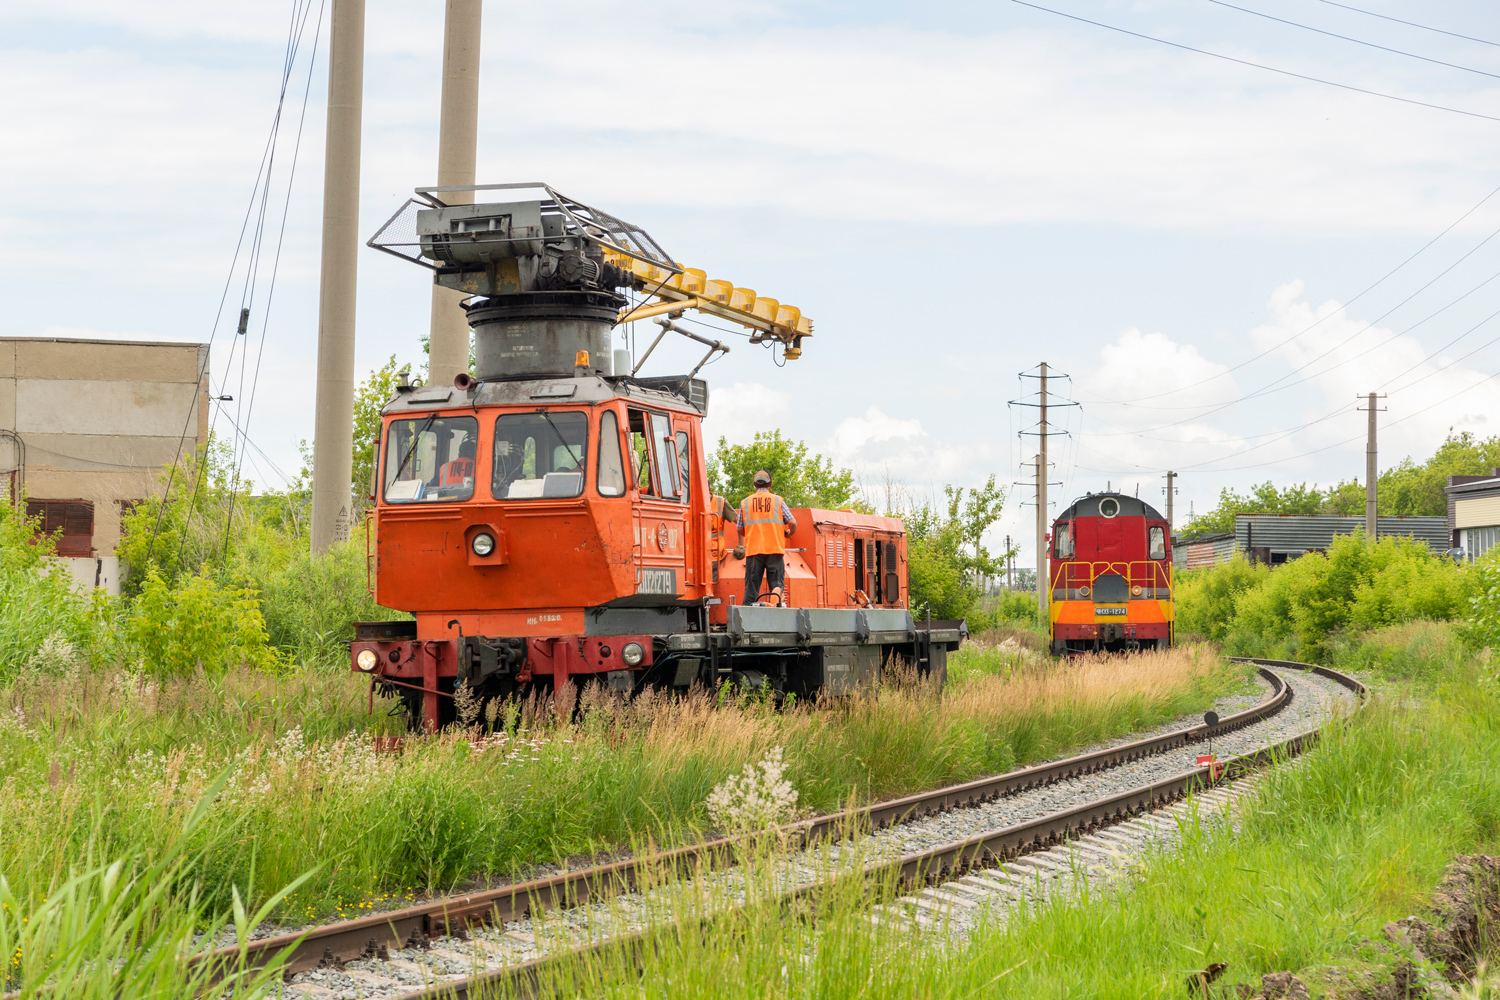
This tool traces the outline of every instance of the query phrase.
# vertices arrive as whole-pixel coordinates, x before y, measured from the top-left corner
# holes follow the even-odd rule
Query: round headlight
[[[644,660],[645,651],[642,645],[637,642],[628,642],[622,649],[621,654],[622,658],[627,665],[632,667],[639,666]]]
[[[1142,592],[1142,587],[1138,585],[1132,588],[1132,594],[1137,597],[1141,596]]]
[[[373,671],[377,665],[378,657],[376,653],[373,649],[366,648],[359,651],[356,655],[356,664],[361,671],[368,672]]]
[[[1089,596],[1091,592],[1090,587],[1084,586],[1079,589],[1079,593],[1085,597]]]
[[[489,533],[479,533],[474,538],[472,542],[472,549],[475,555],[482,557],[487,556],[493,552],[495,547],[495,540]]]

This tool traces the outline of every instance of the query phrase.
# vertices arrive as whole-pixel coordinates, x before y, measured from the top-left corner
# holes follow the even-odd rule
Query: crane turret
[[[465,308],[475,333],[476,375],[485,381],[573,373],[578,352],[586,351],[598,368],[609,363],[610,330],[621,321],[659,317],[663,335],[671,329],[703,341],[669,322],[690,308],[751,328],[751,343],[780,342],[787,359],[800,357],[802,339],[812,333],[812,322],[797,309],[675,262],[643,229],[563,195],[541,182],[421,188],[370,238],[368,245],[433,270],[436,284],[471,294]],[[529,194],[533,197],[491,203],[450,205],[441,196],[459,192]],[[658,301],[631,305],[620,289],[631,289]]]

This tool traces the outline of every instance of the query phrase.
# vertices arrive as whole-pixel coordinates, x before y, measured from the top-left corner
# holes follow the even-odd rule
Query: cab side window
[[[654,496],[658,494],[656,486],[648,438],[648,416],[644,411],[632,409],[628,411],[629,437],[629,455],[635,488],[644,495]]]
[[[1054,559],[1071,559],[1074,553],[1074,547],[1070,523],[1062,523],[1057,525],[1054,536]]]
[[[1166,554],[1165,537],[1165,528],[1158,526],[1154,526],[1149,529],[1149,543],[1148,550],[1149,558],[1156,560],[1164,559]]]
[[[681,478],[682,498],[685,503],[689,501],[689,484],[691,480],[689,457],[689,435],[687,431],[679,430],[676,434],[676,445],[677,465]]]
[[[622,497],[626,491],[626,477],[621,448],[618,417],[614,411],[607,410],[601,415],[598,441],[597,488],[601,497]]]

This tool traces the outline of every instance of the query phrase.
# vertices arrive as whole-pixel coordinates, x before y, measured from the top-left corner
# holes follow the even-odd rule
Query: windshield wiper
[[[414,455],[422,433],[426,432],[438,415],[434,413],[429,415],[424,423],[413,435],[411,447],[394,474],[391,479],[392,482],[399,480],[402,473]]]

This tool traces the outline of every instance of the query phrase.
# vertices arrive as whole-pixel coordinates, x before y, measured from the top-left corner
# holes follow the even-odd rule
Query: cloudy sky
[[[713,367],[712,433],[739,441],[776,426],[855,470],[877,499],[892,482],[919,496],[949,484],[1026,480],[1034,448],[1031,371],[1043,360],[1062,375],[1052,456],[1053,501],[1111,485],[1160,501],[1165,470],[1180,472],[1179,512],[1211,506],[1221,487],[1363,477],[1364,423],[1355,395],[1383,392],[1382,464],[1427,456],[1450,430],[1500,434],[1500,196],[1500,86],[1500,23],[1480,0],[1352,0],[1355,10],[1318,0],[1118,0],[1049,0],[1043,5],[1091,21],[1362,90],[1365,94],[1212,57],[1012,2],[792,2],[490,3],[484,13],[479,180],[539,180],[643,226],[680,261],[802,307],[816,327],[803,358],[785,366],[743,341]],[[216,386],[238,398],[217,428],[248,427],[247,475],[274,487],[295,472],[312,423],[328,11],[312,4],[286,90],[249,336],[233,341],[246,275],[231,264],[281,90],[292,3],[60,0],[0,4],[0,334],[213,341]],[[435,174],[442,24],[439,0],[369,0],[361,204],[365,235]],[[368,250],[360,255],[359,371],[390,357],[417,358],[430,302],[425,272]],[[1015,486],[997,535],[1028,536],[1030,486]],[[687,344],[656,354],[663,374],[697,360]]]

